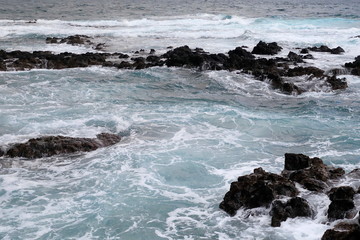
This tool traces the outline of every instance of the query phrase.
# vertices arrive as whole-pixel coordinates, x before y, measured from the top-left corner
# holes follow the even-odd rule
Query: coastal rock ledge
[[[61,136],[47,136],[31,139],[24,143],[17,143],[13,144],[6,150],[0,150],[0,156],[4,155],[5,157],[14,158],[16,157],[32,159],[36,158],[49,157],[54,155],[65,154],[69,154],[79,152],[86,152],[93,151],[97,149],[102,147],[106,147],[118,143],[121,139],[121,137],[115,134],[107,133],[101,133],[96,136],[96,138],[77,138]]]
[[[335,227],[326,231],[321,240],[338,239],[346,240],[355,239],[360,239],[360,229],[359,208],[354,201],[356,194],[360,194],[360,169],[356,169],[347,174],[342,168],[336,168],[332,166],[327,166],[321,159],[316,157],[312,158],[302,154],[286,153],[284,168],[280,175],[267,172],[261,168],[254,169],[253,173],[239,177],[237,181],[231,183],[230,189],[225,195],[219,207],[233,217],[240,208],[249,209],[261,207],[265,207],[271,217],[271,226],[276,227],[280,227],[282,222],[287,220],[287,218],[306,217],[311,218],[317,214],[312,207],[317,203],[309,203],[304,197],[300,196],[300,192],[296,185],[308,190],[310,195],[324,193],[328,196],[331,202],[328,208],[327,213],[328,223],[336,221]],[[349,186],[341,186],[341,179],[354,179],[357,184]],[[342,223],[340,219],[344,219]]]

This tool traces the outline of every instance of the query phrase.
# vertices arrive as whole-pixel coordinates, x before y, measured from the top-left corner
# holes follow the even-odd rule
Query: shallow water
[[[30,160],[1,158],[0,181],[0,239],[277,239],[320,239],[324,231],[332,226],[325,225],[328,199],[324,194],[311,196],[304,189],[301,194],[312,202],[316,213],[314,219],[289,219],[279,228],[270,228],[270,218],[267,214],[268,209],[240,210],[235,217],[230,217],[218,207],[231,182],[259,167],[278,174],[283,168],[283,156],[287,151],[321,157],[327,164],[343,167],[347,171],[359,166],[360,127],[358,120],[360,113],[360,78],[344,74],[350,87],[343,91],[331,91],[317,82],[308,82],[304,85],[315,91],[296,96],[285,95],[273,89],[265,82],[255,81],[251,76],[225,71],[218,72],[159,67],[134,71],[97,67],[80,69],[0,72],[0,145],[5,147],[9,144],[44,135],[63,135],[77,137],[92,137],[101,132],[110,132],[122,135],[124,139],[118,144],[92,152]],[[6,50],[50,50],[56,52],[69,51],[79,53],[95,51],[92,47],[45,44],[46,36],[62,37],[75,34],[87,34],[95,40],[106,42],[108,52],[131,52],[142,48],[147,51],[153,48],[159,53],[166,51],[167,45],[201,47],[210,52],[224,52],[246,44],[251,49],[259,40],[277,41],[284,49],[279,56],[286,56],[289,51],[298,51],[297,47],[318,46],[325,43],[330,47],[342,46],[346,52],[342,55],[314,53],[316,59],[308,62],[325,70],[339,68],[360,54],[359,43],[360,21],[351,2],[334,1],[322,6],[323,1],[285,3],[281,1],[271,4],[266,1],[247,3],[226,1],[218,8],[210,1],[180,2],[175,7],[171,1],[143,2],[106,1],[103,6],[107,14],[101,13],[99,6],[104,2],[80,1],[38,3],[32,0],[26,7],[14,7],[18,1],[6,2],[0,16],[0,46]],[[36,24],[28,24],[28,19],[39,18]],[[125,4],[119,16],[119,4]],[[254,9],[252,3],[261,7]]]

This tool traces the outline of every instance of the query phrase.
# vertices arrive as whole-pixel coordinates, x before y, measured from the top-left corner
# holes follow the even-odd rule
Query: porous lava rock
[[[344,52],[345,52],[344,49],[339,46],[335,48],[332,48],[332,49],[325,45],[321,45],[320,47],[311,47],[307,48],[311,51],[316,52],[327,52],[333,54],[340,54]]]
[[[281,175],[288,178],[293,181],[297,182],[304,186],[307,190],[320,192],[328,187],[327,182],[329,180],[338,178],[345,174],[345,171],[341,168],[336,168],[329,166],[325,165],[320,158],[310,158],[307,156],[301,154],[287,153],[285,156],[285,168]]]
[[[270,213],[271,217],[272,215],[271,222],[271,226],[276,227],[277,227],[281,226],[281,222],[287,220],[287,218],[304,217],[310,217],[314,214],[309,204],[305,199],[299,197],[295,197],[293,198],[292,198],[286,202],[282,202],[281,200],[276,200],[272,203],[272,207]]]
[[[46,39],[46,43],[54,44],[55,43],[64,43],[72,45],[76,45],[93,44],[90,40],[91,39],[89,36],[83,35],[73,35],[71,36],[66,37],[62,38],[52,37],[47,37]]]
[[[7,157],[13,158],[17,157],[30,159],[46,157],[62,154],[66,154],[80,152],[87,152],[95,150],[101,147],[106,147],[118,143],[121,139],[121,137],[115,134],[107,133],[98,134],[96,138],[77,138],[61,136],[48,136],[31,139],[24,143],[20,143],[12,144],[8,150],[3,154]]]
[[[220,208],[227,212],[227,213],[231,215],[235,215],[237,210],[242,207],[247,208],[265,207],[269,207],[271,203],[276,197],[281,196],[295,197],[298,193],[294,183],[283,177],[279,175],[273,173],[269,173],[265,171],[261,168],[256,168],[253,173],[244,176],[240,176],[236,182],[231,183],[230,191],[226,193],[224,199],[220,205]]]
[[[328,229],[323,235],[321,239],[322,240],[359,240],[360,238],[360,226],[357,224],[338,224],[338,225],[333,228],[335,229]]]
[[[329,191],[328,195],[331,201],[331,204],[329,205],[328,212],[328,217],[330,221],[346,218],[352,218],[354,213],[350,212],[355,208],[355,205],[353,199],[356,192],[355,191],[352,187],[348,186],[342,186],[340,187],[333,188]]]
[[[253,48],[252,54],[267,55],[274,55],[281,51],[282,49],[282,47],[278,46],[278,44],[276,42],[268,43],[261,41]]]
[[[345,67],[350,69],[351,70],[351,74],[360,76],[360,55],[356,57],[354,62],[350,62],[345,64]]]

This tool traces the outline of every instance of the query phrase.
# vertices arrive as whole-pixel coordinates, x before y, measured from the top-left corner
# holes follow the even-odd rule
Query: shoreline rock
[[[290,51],[286,58],[275,57],[271,58],[256,57],[254,54],[261,55],[274,55],[281,51],[282,47],[275,42],[271,43],[267,43],[260,41],[250,52],[241,47],[238,47],[226,53],[210,54],[199,48],[192,49],[185,45],[185,46],[169,49],[165,54],[157,55],[154,49],[150,50],[148,54],[144,49],[134,52],[132,56],[121,53],[86,53],[82,54],[66,53],[54,54],[47,51],[34,51],[33,53],[20,51],[7,52],[0,49],[0,71],[6,71],[38,69],[61,69],[68,68],[87,67],[96,65],[106,67],[115,67],[119,69],[135,69],[135,70],[158,66],[193,68],[202,71],[209,70],[218,71],[216,70],[239,71],[243,73],[252,75],[257,80],[264,81],[268,81],[274,89],[278,89],[284,93],[289,94],[300,94],[307,91],[293,83],[293,78],[297,79],[301,78],[305,81],[315,78],[320,80],[332,90],[346,89],[348,86],[345,78],[338,78],[334,72],[325,73],[324,70],[311,66],[297,66],[301,63],[305,64],[305,60],[309,58],[309,55],[302,56]],[[75,35],[64,38],[47,38],[45,42],[52,43],[65,43],[75,45],[92,45],[90,37],[83,35]],[[354,62],[345,64],[345,68],[352,68],[351,74],[360,75],[360,58]],[[302,49],[300,53],[308,53],[309,50],[316,51],[337,51],[341,52],[341,48],[331,49],[325,46]]]
[[[358,179],[360,178],[360,170],[356,169],[345,175],[345,171],[341,168],[336,168],[332,166],[328,166],[318,157],[311,158],[303,154],[285,153],[284,169],[280,175],[266,172],[261,168],[254,169],[253,173],[239,177],[237,181],[231,183],[230,189],[225,195],[219,207],[233,217],[240,208],[249,209],[260,207],[268,208],[271,219],[270,225],[273,227],[280,227],[282,221],[286,221],[287,218],[304,217],[314,217],[314,211],[311,207],[311,203],[299,196],[300,192],[294,183],[298,183],[310,191],[310,194],[327,193],[331,202],[327,211],[328,221],[330,222],[341,219],[354,219],[358,210],[353,200],[355,195],[360,193],[358,189],[354,189],[350,186],[344,186],[334,187],[334,183],[344,177]],[[334,239],[359,239],[351,236],[358,237],[360,232],[360,219],[356,219],[356,224],[348,230],[330,229],[324,233],[323,240]]]
[[[67,154],[79,152],[86,152],[93,151],[99,148],[113,145],[117,143],[121,140],[121,137],[115,134],[105,133],[101,133],[96,136],[96,138],[78,138],[59,136],[48,136],[36,138],[31,139],[24,143],[17,143],[13,144],[6,150],[2,152],[5,157],[13,158],[17,157],[31,159],[54,156],[54,155]]]

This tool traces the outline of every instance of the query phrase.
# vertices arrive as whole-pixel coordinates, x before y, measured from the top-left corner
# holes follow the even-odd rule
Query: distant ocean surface
[[[326,207],[330,201],[324,193],[311,198],[317,207],[314,219],[299,218],[289,219],[278,228],[270,227],[270,218],[267,214],[251,215],[245,210],[239,210],[235,217],[230,217],[218,207],[231,182],[258,167],[279,174],[283,168],[283,153],[292,152],[322,158],[326,164],[342,167],[348,171],[360,166],[360,78],[346,73],[340,76],[346,78],[349,86],[346,90],[331,91],[314,84],[303,83],[311,91],[297,96],[284,94],[274,89],[266,82],[257,81],[248,75],[225,71],[198,71],[193,69],[158,67],[139,70],[124,70],[95,66],[86,68],[0,72],[0,146],[5,147],[14,142],[24,142],[31,138],[49,135],[61,135],[75,137],[93,137],[102,132],[110,132],[124,136],[119,144],[92,152],[30,160],[0,158],[0,239],[147,239],[222,239],[311,240],[320,239],[324,231],[332,226],[323,224],[326,220]],[[260,41],[277,42],[283,49],[279,56],[286,56],[289,52],[308,47],[326,45],[332,48],[340,46],[345,50],[344,54],[313,53],[315,59],[307,62],[326,71],[339,68],[360,54],[360,16],[360,0],[306,0],[202,1],[88,0],[40,1],[0,0],[0,49],[7,50],[67,52],[82,53],[99,51],[87,46],[74,46],[67,44],[46,44],[45,37],[64,37],[77,34],[86,35],[105,44],[105,52],[131,53],[140,49],[164,54],[168,46],[177,47],[187,45],[192,48],[199,47],[211,53],[224,53],[239,46],[248,46],[250,50]]]

